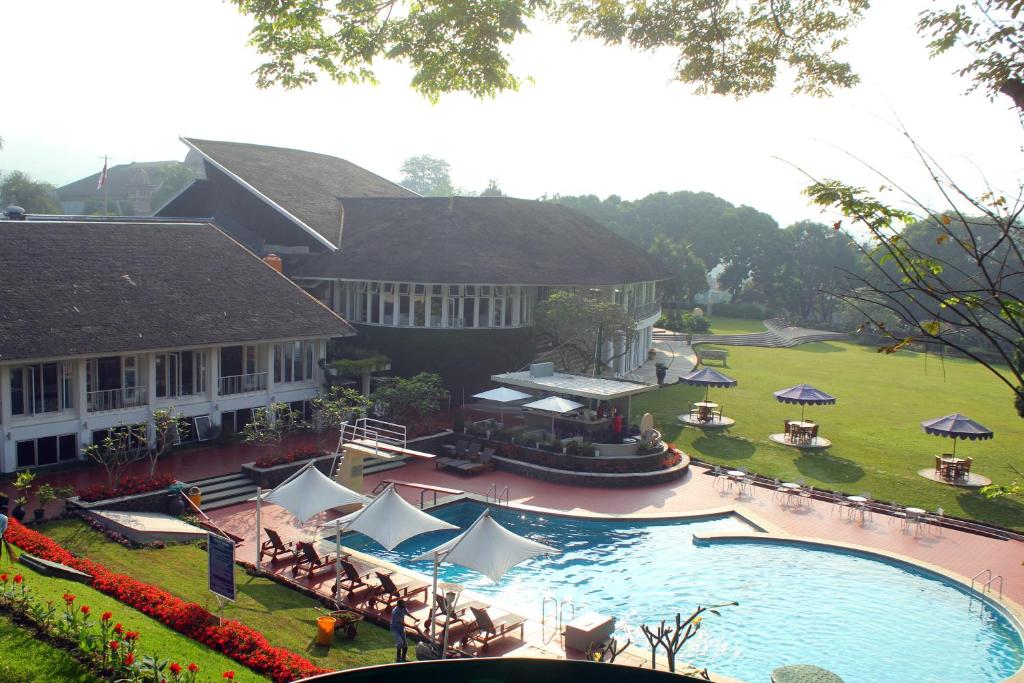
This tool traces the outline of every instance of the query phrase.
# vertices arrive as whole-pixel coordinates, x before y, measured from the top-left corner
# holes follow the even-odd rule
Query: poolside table
[[[847,500],[851,502],[855,511],[859,512],[861,520],[861,524],[863,525],[865,521],[865,515],[866,515],[868,499],[862,496],[858,496],[847,496]]]

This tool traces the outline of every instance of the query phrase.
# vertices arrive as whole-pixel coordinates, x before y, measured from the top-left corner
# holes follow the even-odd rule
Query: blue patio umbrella
[[[804,410],[807,405],[830,405],[836,403],[836,398],[810,385],[805,384],[801,384],[772,393],[780,403],[798,404],[802,405],[801,416],[802,423],[804,416]]]
[[[957,413],[943,417],[922,421],[921,426],[926,433],[954,439],[953,453],[955,457],[956,439],[985,440],[995,437],[992,431],[967,417]]]
[[[708,392],[711,387],[721,388],[728,387],[732,387],[737,385],[737,380],[731,378],[713,368],[704,367],[692,371],[679,377],[678,381],[689,385],[698,386],[703,386],[706,388],[705,397],[705,403],[708,397]]]

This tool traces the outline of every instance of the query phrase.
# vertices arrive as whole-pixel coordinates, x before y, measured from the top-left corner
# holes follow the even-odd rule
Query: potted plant
[[[665,379],[667,374],[668,366],[662,362],[658,362],[655,366],[657,381],[658,385],[664,384]]]
[[[20,522],[24,519],[26,512],[24,506],[27,502],[28,498],[28,494],[34,482],[36,475],[32,472],[24,471],[18,473],[13,484],[13,485],[20,493],[19,497],[14,500],[15,507],[12,511],[12,515]]]
[[[45,506],[49,503],[58,500],[62,500],[71,496],[74,492],[72,486],[63,486],[55,487],[45,482],[37,488],[36,493],[38,500],[40,506],[33,511],[35,521],[41,521],[45,515]]]

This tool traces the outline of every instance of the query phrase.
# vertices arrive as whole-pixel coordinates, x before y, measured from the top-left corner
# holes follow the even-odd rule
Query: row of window
[[[492,285],[445,285],[363,281],[341,284],[336,308],[343,316],[355,322],[403,327],[457,328],[462,327],[516,327],[529,324],[533,304],[529,290],[516,286]]]
[[[73,410],[75,403],[75,368],[73,362],[64,361],[11,367],[10,375],[11,414],[17,416],[33,415]],[[90,411],[133,407],[144,403],[144,392],[139,382],[138,357],[132,355],[94,358],[86,360],[86,388]],[[205,394],[208,390],[208,355],[204,350],[187,350],[155,354],[155,389],[157,398],[170,398]],[[313,378],[315,363],[315,343],[310,341],[295,341],[274,345],[274,381],[281,383],[307,381]],[[221,376],[250,375],[257,373],[260,364],[258,350],[255,344],[221,348]]]

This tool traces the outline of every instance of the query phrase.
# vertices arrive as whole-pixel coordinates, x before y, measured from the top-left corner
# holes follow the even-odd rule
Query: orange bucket
[[[337,621],[335,617],[327,616],[322,616],[317,618],[317,624],[316,645],[329,645],[333,639],[335,627]]]

